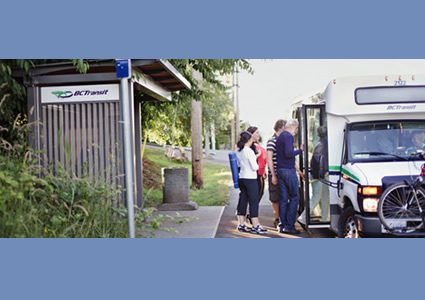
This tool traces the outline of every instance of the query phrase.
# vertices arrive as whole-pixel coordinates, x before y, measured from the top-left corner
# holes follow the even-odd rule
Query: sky
[[[372,59],[367,60],[359,59],[342,60],[332,59],[290,59],[258,59],[249,61],[254,71],[253,76],[244,70],[239,72],[239,103],[241,120],[259,128],[264,144],[273,133],[273,127],[276,120],[290,118],[290,112],[289,108],[296,98],[303,96],[309,96],[325,89],[328,83],[337,77],[346,76],[379,75],[414,75],[425,74],[425,60],[400,59],[396,60]]]

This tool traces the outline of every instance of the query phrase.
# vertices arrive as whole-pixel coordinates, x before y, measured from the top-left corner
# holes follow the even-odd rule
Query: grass
[[[123,238],[128,236],[127,215],[127,210],[122,204],[119,208],[114,204],[121,192],[120,188],[115,190],[106,182],[102,180],[92,180],[87,176],[76,177],[73,173],[60,166],[54,174],[50,168],[42,169],[34,167],[34,162],[29,155],[19,155],[15,152],[5,154],[0,151],[0,238]],[[154,230],[173,230],[164,226],[164,221],[179,222],[185,222],[184,218],[177,216],[173,217],[161,214],[153,215],[155,208],[149,208],[143,209],[137,208],[135,212],[136,237],[155,237]],[[44,175],[40,178],[37,176],[40,172]]]
[[[200,190],[193,188],[190,189],[190,201],[196,202],[201,206],[220,206],[227,205],[229,193],[231,185],[231,173],[229,167],[203,162],[203,178],[204,188]],[[190,161],[180,163],[175,161],[170,161],[168,157],[164,156],[164,150],[159,150],[146,147],[144,155],[144,191],[145,207],[155,207],[162,203],[161,169],[171,167],[186,167],[189,171],[189,184],[191,184],[192,172],[192,167]]]

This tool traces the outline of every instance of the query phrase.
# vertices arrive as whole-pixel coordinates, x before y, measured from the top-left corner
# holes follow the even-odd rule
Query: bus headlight
[[[359,194],[373,196],[382,194],[381,193],[381,187],[377,186],[364,186],[362,187],[358,187],[358,192]]]
[[[379,198],[364,198],[363,201],[363,208],[365,212],[377,212],[377,211],[378,206]]]

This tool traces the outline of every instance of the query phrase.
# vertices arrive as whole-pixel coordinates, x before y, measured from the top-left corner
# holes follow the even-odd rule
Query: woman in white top
[[[260,225],[258,218],[258,210],[259,206],[258,191],[257,174],[258,166],[256,157],[254,153],[250,148],[253,142],[252,134],[246,131],[241,133],[239,142],[237,144],[238,150],[237,148],[236,155],[239,168],[240,166],[239,180],[240,196],[237,208],[238,225],[237,230],[244,232],[250,232],[260,234],[264,234],[267,230]],[[250,214],[253,226],[251,229],[246,226],[245,221],[247,206],[247,201],[249,205]]]

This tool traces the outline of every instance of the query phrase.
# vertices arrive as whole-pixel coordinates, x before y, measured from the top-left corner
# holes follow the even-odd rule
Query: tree
[[[228,124],[229,114],[233,109],[233,104],[229,94],[227,90],[221,89],[214,85],[210,83],[206,83],[204,86],[203,95],[201,98],[203,105],[203,124],[209,132],[212,128],[213,124],[217,130],[225,129]]]
[[[205,108],[204,117],[204,124],[209,127],[214,119],[216,128],[220,128],[225,119],[225,110],[229,109],[229,105],[222,105],[225,101],[226,86],[219,80],[218,76],[233,72],[237,64],[240,69],[247,70],[252,73],[252,69],[248,61],[240,59],[173,59],[169,60],[183,76],[188,79],[192,86],[192,90],[185,90],[178,93],[173,93],[172,101],[168,103],[153,102],[145,103],[142,108],[142,129],[147,132],[150,141],[162,144],[172,142],[173,136],[175,143],[182,145],[190,145],[190,109],[192,100],[202,101]],[[0,60],[0,99],[1,103],[0,126],[0,138],[11,141],[17,138],[14,134],[13,128],[14,122],[26,122],[27,107],[26,90],[25,86],[12,76],[12,70],[19,69],[26,71],[37,65],[60,62],[72,62],[80,73],[86,73],[90,66],[89,60],[80,59],[54,60],[41,59],[37,60],[16,59],[14,60]],[[205,89],[201,90],[196,82],[192,77],[192,68],[202,73]],[[220,105],[214,102],[222,103]]]
[[[142,128],[145,134],[147,133],[149,141],[164,144],[169,144],[174,140],[175,144],[186,146],[191,144],[190,125],[191,120],[190,116],[191,100],[197,100],[203,102],[203,118],[204,126],[210,127],[214,120],[216,128],[225,128],[226,119],[232,110],[232,104],[230,98],[226,94],[227,88],[221,81],[218,76],[234,72],[236,65],[240,68],[252,73],[252,69],[248,61],[240,59],[172,59],[170,61],[176,68],[192,85],[192,89],[182,91],[173,94],[172,101],[168,103],[148,102],[143,105],[142,112]],[[196,80],[192,79],[192,69],[201,72],[203,79],[203,89],[201,89]],[[176,114],[175,126],[174,128],[174,118]]]
[[[27,121],[27,106],[26,89],[23,83],[17,80],[12,74],[12,70],[22,70],[27,72],[36,65],[50,63],[69,61],[72,61],[78,71],[85,73],[89,67],[89,63],[83,59],[53,60],[41,59],[43,60],[13,59],[7,60],[0,60],[0,140],[2,143],[7,142],[13,144],[15,143],[26,144],[27,140],[22,131],[16,130],[16,125],[24,125]]]

